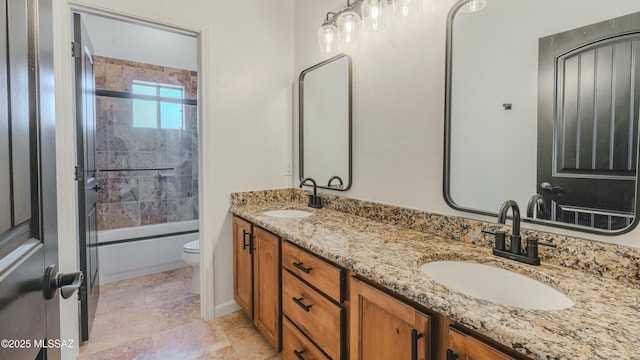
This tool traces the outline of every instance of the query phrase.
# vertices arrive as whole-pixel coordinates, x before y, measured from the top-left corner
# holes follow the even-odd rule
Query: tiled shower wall
[[[113,229],[197,219],[198,215],[198,160],[197,106],[184,105],[184,129],[154,129],[133,127],[132,100],[98,96],[96,102],[96,166],[98,170],[134,168],[158,168],[165,167],[176,168],[172,171],[98,171],[98,183],[104,187],[99,193],[98,204],[98,226],[100,230]],[[197,72],[104,57],[94,56],[96,89],[131,92],[131,85],[134,80],[184,86],[187,99],[197,99]]]

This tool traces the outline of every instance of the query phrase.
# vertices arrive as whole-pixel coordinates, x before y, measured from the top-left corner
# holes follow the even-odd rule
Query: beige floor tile
[[[101,287],[101,295],[91,334],[91,340],[81,346],[79,360],[153,360],[157,359],[182,360],[218,359],[223,360],[278,360],[282,359],[260,333],[249,318],[241,311],[236,312],[211,321],[203,321],[200,317],[200,297],[190,293],[191,268],[182,268],[166,272],[108,284]]]
[[[219,349],[215,351],[206,353],[201,359],[204,360],[242,360],[237,354],[232,346],[226,346],[226,347]]]
[[[159,332],[192,322],[193,321],[201,319],[200,314],[200,301],[199,296],[194,296],[187,298],[163,303],[153,306],[148,306],[149,314],[152,323],[151,327],[147,329],[155,332]]]
[[[152,338],[147,336],[133,341],[119,344],[115,347],[91,354],[82,354],[78,359],[85,360],[155,360],[156,358],[153,342]]]
[[[239,357],[244,360],[265,360],[270,358],[277,354],[276,350],[271,345],[260,333],[246,338],[238,342],[231,344]]]
[[[206,353],[211,353],[229,346],[230,345],[224,333],[219,327],[211,326],[200,320],[191,323],[175,327],[170,329],[153,335],[153,340],[158,360],[186,359],[201,359]]]
[[[239,343],[246,339],[259,335],[261,334],[254,325],[249,317],[242,311],[238,311],[216,319],[224,331],[232,345]]]

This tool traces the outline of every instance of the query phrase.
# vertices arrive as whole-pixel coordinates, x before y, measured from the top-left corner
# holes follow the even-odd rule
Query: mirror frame
[[[444,148],[443,171],[443,197],[448,206],[455,210],[497,218],[498,214],[496,208],[496,212],[467,208],[460,206],[451,198],[450,189],[450,184],[451,170],[450,166],[451,156],[451,115],[452,81],[453,51],[453,24],[455,16],[459,9],[472,0],[459,0],[450,10],[447,16],[446,27],[445,64],[445,106],[444,129]],[[636,176],[635,205],[636,211],[633,222],[627,227],[619,230],[607,231],[583,226],[550,221],[533,218],[522,217],[521,221],[533,224],[541,225],[587,233],[611,236],[624,234],[634,229],[640,221],[640,214],[638,214],[638,204],[640,204],[640,177],[637,171]],[[640,155],[638,157],[637,169],[640,169]],[[640,154],[640,142],[637,150]]]
[[[299,124],[299,181],[305,178],[304,175],[304,77],[310,72],[328,64],[346,57],[348,64],[348,137],[349,141],[348,146],[348,173],[349,179],[342,189],[332,188],[325,185],[317,184],[317,188],[339,191],[346,191],[350,189],[353,181],[352,161],[353,157],[352,145],[353,141],[352,130],[352,111],[353,107],[352,102],[352,62],[351,58],[348,54],[342,53],[337,55],[303,70],[300,74],[298,84],[299,96],[298,100],[299,104],[299,116],[298,120]],[[306,184],[304,186],[311,186]]]

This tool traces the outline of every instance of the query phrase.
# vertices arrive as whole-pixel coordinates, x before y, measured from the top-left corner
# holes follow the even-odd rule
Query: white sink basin
[[[312,213],[307,211],[291,209],[286,209],[282,210],[275,210],[264,212],[263,214],[267,216],[281,218],[302,218],[307,217],[312,215]]]
[[[511,271],[488,265],[462,261],[436,261],[422,264],[419,269],[433,280],[451,289],[469,296],[485,300],[502,305],[527,309],[544,310],[559,310],[571,307],[575,304],[570,298],[555,289],[529,277]]]

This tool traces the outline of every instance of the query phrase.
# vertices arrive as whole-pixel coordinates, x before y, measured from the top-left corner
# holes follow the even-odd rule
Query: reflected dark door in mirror
[[[633,221],[635,212],[640,87],[640,14],[633,14],[543,38],[539,42],[539,85],[539,92],[537,192],[544,196],[546,211],[539,213],[538,218],[608,230],[626,229]],[[593,39],[594,34],[602,34],[603,29],[609,30],[606,36]]]

